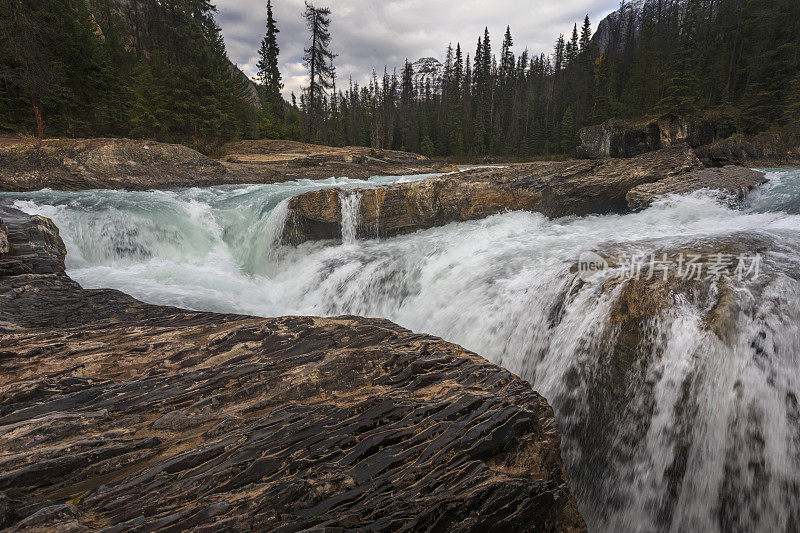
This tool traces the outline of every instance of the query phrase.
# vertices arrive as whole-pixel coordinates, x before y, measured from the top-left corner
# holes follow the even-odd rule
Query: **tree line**
[[[356,145],[421,152],[428,155],[529,157],[571,153],[577,145],[579,129],[615,117],[630,118],[667,113],[713,114],[716,134],[751,133],[797,124],[800,113],[800,3],[795,0],[647,0],[642,11],[624,3],[595,37],[588,16],[568,34],[559,36],[550,53],[533,54],[515,45],[510,27],[498,44],[486,29],[474,46],[447,46],[441,83],[417,84],[409,60],[397,71],[374,72],[366,84],[337,79],[330,26],[332,10],[306,3],[303,13],[309,34],[303,60],[309,72],[309,85],[287,102],[282,95],[278,39],[279,25],[267,0],[265,34],[260,48],[256,88],[252,87],[229,62],[210,0],[0,0],[0,129],[72,136],[133,136],[180,142],[211,150],[222,141],[245,138],[284,138],[334,145]]]
[[[711,113],[715,136],[726,137],[735,132],[753,133],[798,123],[800,115],[800,3],[795,0],[652,0],[640,11],[623,2],[606,32],[605,43],[593,38],[589,16],[569,34],[559,36],[551,54],[531,55],[527,49],[516,55],[511,31],[508,27],[497,51],[487,28],[472,53],[458,44],[447,47],[441,88],[415,84],[411,65],[407,60],[401,71],[376,75],[364,87],[352,82],[343,90],[334,89],[321,98],[322,118],[311,116],[308,96],[301,99],[300,109],[303,120],[321,121],[311,140],[333,145],[360,145],[413,151],[436,156],[494,155],[523,157],[571,153],[579,143],[577,132],[586,125],[601,123],[612,117],[632,118],[665,113]]]
[[[214,6],[207,0],[130,0],[124,3],[107,0],[0,0],[0,129],[54,136],[124,136],[182,143],[209,150],[223,141],[255,136],[258,101],[245,78],[228,61],[220,31],[213,18]]]

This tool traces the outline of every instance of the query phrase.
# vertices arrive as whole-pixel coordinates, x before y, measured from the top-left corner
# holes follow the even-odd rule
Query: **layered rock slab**
[[[357,235],[361,237],[388,236],[405,234],[458,221],[475,220],[506,211],[533,211],[552,217],[609,213],[627,209],[626,193],[634,187],[702,168],[702,164],[686,146],[679,146],[627,159],[617,159],[530,163],[503,168],[476,169],[471,171],[449,174],[438,178],[354,191],[335,188],[309,192],[291,199],[284,234],[284,242],[295,243],[320,239],[341,238],[342,197],[351,194],[360,194]]]
[[[743,165],[757,167],[771,167],[800,166],[800,139],[797,134],[792,135],[784,134],[765,133],[760,135],[750,136],[737,136],[722,140],[696,148],[697,156],[708,166]]]
[[[355,317],[328,318],[292,317],[269,319],[186,311],[144,304],[114,290],[83,290],[61,271],[37,273],[49,254],[30,254],[26,274],[0,266],[0,526],[21,529],[97,530],[104,529],[220,531],[248,529],[294,531],[322,527],[383,531],[414,530],[482,531],[487,529],[573,531],[585,529],[564,473],[552,408],[524,381],[460,347],[430,336],[415,334],[389,322]],[[42,227],[31,249],[58,238],[56,229],[33,218],[2,208],[9,235],[23,235],[20,225]]]

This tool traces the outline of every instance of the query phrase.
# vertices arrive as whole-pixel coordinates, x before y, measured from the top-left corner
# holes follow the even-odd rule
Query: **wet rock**
[[[285,226],[284,241],[297,244],[308,240],[340,238],[341,234],[341,195],[346,194],[360,194],[357,235],[361,237],[387,236],[410,233],[418,230],[445,225],[452,222],[478,219],[502,212],[520,210],[538,212],[550,217],[612,212],[627,209],[626,193],[634,187],[698,169],[703,166],[687,147],[679,146],[649,153],[629,159],[617,159],[530,163],[503,168],[479,169],[421,181],[402,183],[384,187],[354,190],[328,189],[306,193],[293,198],[289,203],[290,215]]]
[[[757,167],[771,167],[794,166],[800,165],[800,140],[795,136],[784,134],[763,134],[755,136],[738,136],[697,147],[696,152],[699,158],[708,166],[742,165]]]
[[[0,207],[0,272],[0,276],[7,276],[25,274],[50,274],[64,271],[64,259],[66,251],[56,226],[48,219],[37,216],[31,216],[12,208]]]
[[[704,189],[721,191],[733,199],[739,200],[743,199],[747,192],[767,181],[764,173],[742,167],[732,166],[727,166],[722,168],[703,169],[676,176],[672,176],[656,182],[640,185],[630,190],[626,196],[629,207],[633,210],[639,210],[648,207],[656,197],[671,194],[685,194]]]
[[[29,530],[258,530],[338,529],[468,531],[503,530],[581,531],[586,529],[570,490],[559,453],[560,439],[550,406],[528,383],[460,347],[431,336],[416,334],[384,320],[349,317],[328,318],[288,317],[270,319],[196,312],[144,304],[113,290],[84,290],[63,273],[63,246],[41,238],[52,250],[21,255],[23,275],[4,269],[0,284],[0,517],[5,527]],[[41,219],[3,209],[12,247],[23,247],[17,237],[34,227],[43,235],[50,226]],[[60,256],[52,272],[38,274],[43,257]]]
[[[7,231],[5,225],[0,218],[0,254],[7,254],[9,250]]]

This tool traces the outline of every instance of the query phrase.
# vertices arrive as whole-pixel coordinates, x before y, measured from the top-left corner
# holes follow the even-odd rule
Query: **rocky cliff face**
[[[682,117],[670,116],[656,119],[647,119],[636,122],[613,119],[599,125],[586,127],[580,131],[581,145],[578,149],[578,155],[592,159],[613,157],[614,158],[627,158],[668,147],[680,143],[685,143],[689,135],[689,129],[687,121]]]
[[[114,290],[83,290],[63,272],[64,250],[56,229],[48,220],[0,207],[9,246],[0,253],[0,525],[17,530],[85,531],[106,528],[148,530],[304,530],[310,528],[461,531],[510,530],[581,531],[586,529],[568,485],[559,453],[559,437],[550,407],[527,383],[460,347],[426,335],[417,335],[387,321],[348,317],[332,318],[290,317],[271,319],[193,312],[144,304]]]
[[[800,165],[800,140],[796,132],[766,133],[753,136],[736,135],[736,130],[729,117],[710,113],[702,116],[688,116],[670,115],[632,120],[612,119],[602,124],[583,128],[580,133],[581,143],[577,151],[579,156],[592,159],[610,158],[628,158],[651,151],[681,144],[688,144],[695,152],[704,165],[711,167],[738,165],[757,167],[775,167]]]
[[[336,239],[342,236],[342,199],[348,196],[357,195],[356,235],[365,238],[403,234],[460,221],[478,219],[506,211],[523,210],[541,213],[552,218],[573,215],[579,216],[628,210],[630,201],[649,203],[658,192],[689,192],[700,188],[747,189],[763,182],[763,174],[732,167],[713,172],[699,172],[703,167],[693,152],[683,145],[644,154],[633,158],[589,161],[543,162],[502,168],[482,169],[446,175],[438,178],[369,189],[351,190],[329,189],[309,192],[291,199],[289,204],[290,214],[285,227],[284,240],[291,243],[320,239]],[[661,185],[643,189],[636,188],[657,183]]]
[[[664,12],[669,9],[677,8],[682,11],[685,7],[686,0],[678,0],[674,2],[668,2],[664,0],[628,0],[618,9],[612,12],[599,22],[597,31],[592,37],[592,41],[599,51],[606,51],[612,43],[615,34],[622,36],[627,34],[629,26],[634,37],[638,39],[644,17],[658,20],[659,8]]]
[[[579,156],[589,158],[626,158],[680,144],[687,144],[692,147],[697,147],[734,134],[736,130],[729,119],[721,115],[708,114],[701,116],[666,115],[658,117],[647,117],[637,120],[612,119],[602,124],[583,128],[580,133],[581,143],[577,151]]]

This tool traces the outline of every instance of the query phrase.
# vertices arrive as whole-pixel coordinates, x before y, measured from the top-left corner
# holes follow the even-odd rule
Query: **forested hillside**
[[[48,136],[130,136],[185,143],[200,148],[210,148],[223,141],[253,135],[255,112],[246,79],[228,61],[219,29],[213,19],[213,6],[206,0],[12,0],[0,0],[0,129],[36,133],[38,129]]]

